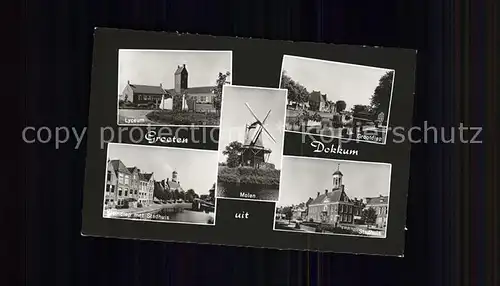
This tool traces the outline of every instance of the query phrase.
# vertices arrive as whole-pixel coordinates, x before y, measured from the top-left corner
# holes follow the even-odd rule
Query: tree
[[[342,100],[340,100],[335,103],[336,111],[339,113],[345,110],[346,108],[346,102]]]
[[[290,207],[284,207],[282,211],[282,212],[285,216],[286,219],[290,222],[291,219],[293,215],[292,208]]]
[[[222,94],[223,86],[230,83],[228,80],[230,75],[231,75],[229,71],[225,73],[219,72],[216,82],[216,85],[213,91],[215,95],[213,103],[213,105],[219,114],[220,112],[222,100]]]
[[[242,143],[241,143],[237,141],[232,141],[229,145],[225,147],[225,149],[222,153],[227,156],[226,162],[228,167],[232,168],[237,167],[241,164]]]
[[[374,224],[376,220],[377,216],[376,212],[374,208],[370,207],[371,208],[365,209],[362,212],[362,218],[366,224]]]
[[[178,189],[176,189],[173,191],[172,198],[172,199],[177,200],[181,198],[180,195],[180,193]]]
[[[354,115],[360,113],[370,113],[371,111],[371,110],[370,106],[366,105],[362,105],[356,104],[358,105],[354,105],[351,110]]]
[[[194,190],[192,189],[188,189],[185,195],[185,197],[186,201],[191,202],[193,202],[194,199],[198,197]]]
[[[370,100],[370,105],[372,110],[377,114],[382,113],[387,114],[388,112],[393,81],[394,75],[394,71],[389,71],[381,77],[379,81],[379,85],[375,88],[374,92]]]
[[[286,70],[282,72],[281,85],[281,89],[287,89],[288,91],[287,97],[288,103],[289,105],[291,101],[299,103],[307,102],[309,99],[309,94],[306,88],[302,85],[295,81],[289,76],[286,74]]]

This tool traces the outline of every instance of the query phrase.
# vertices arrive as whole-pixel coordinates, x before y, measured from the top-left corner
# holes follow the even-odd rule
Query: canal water
[[[217,188],[217,196],[222,197],[263,200],[268,200],[277,201],[279,194],[279,189],[257,184],[238,184],[220,183],[219,181]],[[250,196],[241,196],[242,193],[250,194]]]

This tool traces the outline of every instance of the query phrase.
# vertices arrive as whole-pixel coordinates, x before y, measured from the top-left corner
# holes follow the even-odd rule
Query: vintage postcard
[[[403,49],[250,39],[161,32],[132,31],[100,28],[95,30],[94,52],[87,136],[87,155],[82,216],[82,235],[234,246],[360,254],[404,256],[406,217],[411,144],[405,131],[411,131],[416,51]]]
[[[224,86],[223,92],[222,119],[219,141],[219,161],[217,183],[217,197],[274,201],[278,199],[280,184],[281,164],[283,149],[285,108],[287,89],[276,89],[240,86]]]

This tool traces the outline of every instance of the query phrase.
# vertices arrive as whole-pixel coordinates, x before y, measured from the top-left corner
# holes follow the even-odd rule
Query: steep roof
[[[121,160],[117,159],[115,160],[111,160],[110,162],[113,167],[113,169],[116,171],[114,172],[119,172],[127,174],[131,174],[127,168],[126,167]]]
[[[326,201],[324,200],[328,199],[327,203],[328,202],[340,202],[343,197],[344,196],[348,196],[343,191],[342,189],[338,189],[333,191],[326,193],[328,194],[321,194],[312,201],[309,205],[309,206],[314,205],[326,203]]]
[[[167,185],[169,189],[174,189],[178,188],[183,189],[179,186],[181,185],[177,182],[175,182],[170,180],[166,182]]]
[[[127,169],[128,169],[130,173],[134,173],[135,170],[140,170],[138,168],[134,166],[135,167],[127,167]]]
[[[367,206],[382,205],[387,205],[389,197],[387,196],[380,196],[378,197],[366,198],[367,202],[366,204]]]
[[[176,75],[181,73],[185,70],[187,73],[187,70],[185,66],[185,64],[181,65],[179,65],[176,70],[174,74]]]
[[[139,173],[139,179],[142,181],[149,181],[151,178],[153,174],[154,173]]]
[[[326,94],[322,94],[318,91],[312,91],[310,94],[310,100],[317,102],[326,102],[327,100]]]
[[[133,84],[129,84],[129,85],[132,89],[134,93],[144,94],[148,94],[159,95],[165,94],[165,90],[160,86],[140,85]]]

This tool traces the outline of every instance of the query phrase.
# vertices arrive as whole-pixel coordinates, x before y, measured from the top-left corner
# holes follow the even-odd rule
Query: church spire
[[[333,188],[334,190],[340,188],[342,185],[342,179],[343,175],[341,171],[340,170],[340,164],[338,164],[337,169],[333,174]]]

